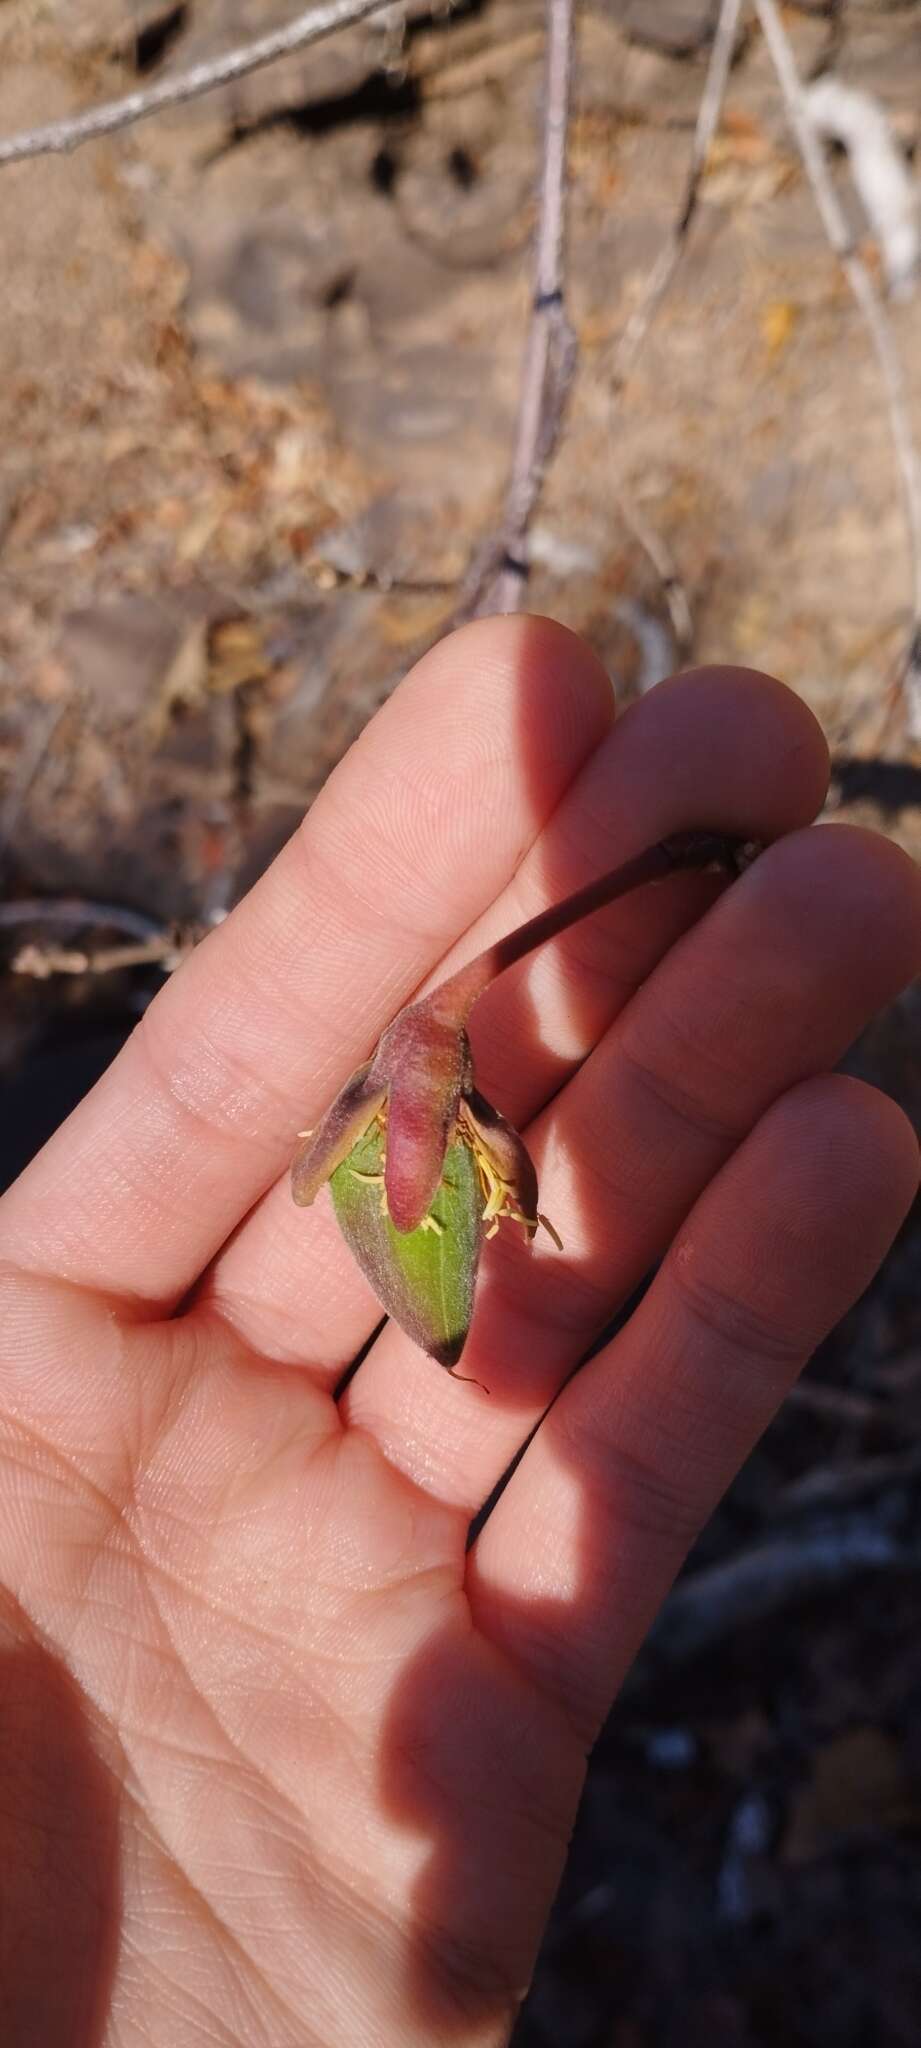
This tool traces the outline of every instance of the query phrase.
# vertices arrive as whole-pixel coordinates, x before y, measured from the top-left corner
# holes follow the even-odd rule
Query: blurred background
[[[498,523],[512,440],[530,295],[544,41],[544,0],[406,0],[308,50],[75,154],[0,170],[0,1176],[8,1181],[111,1057],[174,960],[261,870],[404,667],[451,623],[472,556]],[[704,1535],[597,1749],[572,1854],[515,2048],[917,2047],[921,2001],[921,1269],[916,1215],[874,1287],[827,1344]],[[563,435],[533,524],[530,604],[585,633],[626,701],[688,660],[736,659],[775,671],[798,689],[823,721],[836,763],[829,812],[866,822],[921,853],[921,762],[898,679],[912,614],[904,526],[879,370],[806,183],[761,32],[743,13],[723,118],[706,163],[698,210],[674,283],[624,378],[617,347],[681,205],[717,9],[712,0],[581,0],[570,163],[567,297],[581,356]],[[292,0],[0,0],[0,136],[156,81],[294,18]],[[805,0],[782,11],[800,73],[868,96],[917,210],[914,155],[921,135],[921,5],[915,0]],[[861,204],[855,143],[828,144],[830,174],[891,320],[921,438],[921,285],[910,217],[895,278],[882,223]],[[921,1001],[915,991],[876,1024],[848,1064],[895,1095],[921,1128]]]

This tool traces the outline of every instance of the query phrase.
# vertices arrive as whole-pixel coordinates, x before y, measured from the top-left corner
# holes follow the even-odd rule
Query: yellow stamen
[[[463,1118],[462,1136],[473,1153],[478,1171],[483,1199],[483,1221],[486,1226],[485,1236],[488,1240],[497,1234],[500,1220],[505,1217],[517,1224],[532,1236],[540,1224],[544,1227],[559,1250],[563,1250],[562,1242],[553,1226],[541,1212],[532,1218],[524,1215],[517,1200],[514,1187],[503,1179],[497,1168],[495,1160],[480,1139],[479,1134],[471,1119]]]

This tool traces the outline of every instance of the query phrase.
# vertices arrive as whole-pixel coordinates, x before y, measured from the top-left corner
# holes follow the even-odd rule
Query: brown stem
[[[499,974],[576,922],[634,890],[682,870],[717,868],[735,876],[741,870],[748,841],[711,831],[690,831],[663,839],[505,935],[439,987],[427,1001],[432,1010],[447,1021],[465,1022],[473,1003]]]
[[[540,191],[532,303],[521,375],[511,472],[499,534],[478,556],[455,619],[521,611],[525,603],[529,570],[529,531],[549,462],[558,442],[578,354],[577,335],[566,310],[564,250],[567,191],[567,151],[574,63],[575,0],[545,0],[547,25],[541,149]]]

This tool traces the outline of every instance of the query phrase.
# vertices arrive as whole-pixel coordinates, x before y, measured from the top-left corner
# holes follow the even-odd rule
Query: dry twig
[[[615,353],[611,388],[615,403],[659,309],[675,277],[696,212],[707,159],[720,122],[740,20],[742,0],[722,0],[699,108],[682,204],[671,231],[647,279],[639,301],[625,327]],[[656,569],[673,628],[677,657],[686,661],[693,647],[693,620],[689,598],[664,540],[651,528],[624,491],[620,492],[620,509],[624,521]]]
[[[30,942],[20,948],[10,963],[12,972],[44,981],[54,975],[106,974],[137,965],[152,964],[171,974],[203,934],[204,926],[163,928],[159,921],[141,910],[80,897],[47,897],[0,901],[0,931],[40,925],[107,928],[123,935],[121,944],[98,947],[65,947],[53,941],[44,946]]]
[[[687,1577],[672,1591],[627,1682],[628,1693],[708,1650],[739,1628],[766,1618],[791,1605],[841,1588],[865,1571],[918,1572],[921,1568],[921,1544],[890,1526],[883,1506],[877,1511],[838,1513],[751,1546],[733,1557]]]
[[[651,563],[657,575],[669,615],[674,641],[675,660],[686,661],[692,651],[694,636],[693,616],[689,598],[675,561],[663,537],[650,524],[626,491],[619,493],[618,508],[625,525]]]
[[[522,605],[528,574],[528,531],[547,467],[557,441],[577,358],[577,341],[564,304],[564,266],[567,149],[573,61],[574,0],[547,0],[547,41],[540,191],[533,302],[524,358],[512,467],[499,537],[477,561],[459,616],[518,611]]]
[[[901,1486],[921,1476],[921,1446],[916,1444],[888,1455],[866,1456],[814,1467],[799,1478],[782,1487],[771,1502],[771,1520],[838,1507],[880,1494],[895,1486]]]
[[[698,204],[700,188],[708,156],[720,122],[740,20],[742,0],[722,0],[696,123],[690,164],[681,208],[672,230],[649,275],[640,300],[628,322],[617,348],[614,369],[614,389],[619,392],[677,271]]]
[[[891,435],[902,489],[911,580],[911,623],[902,679],[911,738],[921,741],[921,473],[913,437],[909,401],[902,367],[890,318],[869,270],[854,245],[848,223],[827,168],[824,152],[812,122],[790,42],[775,0],[754,0],[765,41],[774,65],[792,129],[828,240],[838,259],[867,328],[881,372],[888,406]]]
[[[891,1408],[880,1401],[845,1388],[804,1378],[787,1393],[786,1404],[792,1407],[797,1407],[849,1428],[871,1427],[898,1431],[899,1423]]]
[[[0,140],[0,166],[39,155],[67,153],[86,142],[120,130],[165,109],[179,106],[308,46],[391,5],[393,0],[322,0],[279,29],[175,76],[79,114]]]
[[[157,937],[131,944],[85,950],[30,943],[22,947],[11,962],[12,973],[38,980],[46,980],[56,976],[105,975],[141,965],[157,965],[166,973],[173,973],[195,942],[175,932],[162,932]]]

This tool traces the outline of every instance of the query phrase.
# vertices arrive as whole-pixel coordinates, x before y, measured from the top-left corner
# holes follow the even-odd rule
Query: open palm
[[[825,747],[807,709],[777,683],[744,671],[704,670],[664,685],[614,726],[609,686],[586,648],[547,621],[488,622],[468,629],[429,655],[370,726],[265,879],[166,986],[121,1057],[1,1205],[5,1329],[0,1380],[0,2029],[6,2048],[502,2042],[523,1994],[566,1849],[587,1748],[691,1540],[816,1342],[871,1277],[917,1186],[917,1146],[900,1112],[876,1093],[828,1072],[867,1017],[913,973],[921,945],[921,904],[911,864],[887,842],[844,829],[804,830],[824,795]],[[564,1251],[503,1236],[488,1247],[464,1369],[484,1385],[458,1384],[386,1326],[337,1404],[332,1394],[380,1318],[322,1199],[307,1213],[292,1205],[284,1174],[293,1144],[425,977],[669,830],[714,826],[776,842],[738,883],[685,875],[602,912],[499,981],[474,1012],[480,1084],[527,1134]],[[574,1379],[572,1371],[619,1304],[658,1261],[656,1276],[630,1321]],[[467,1527],[552,1401],[553,1405],[470,1550]]]

